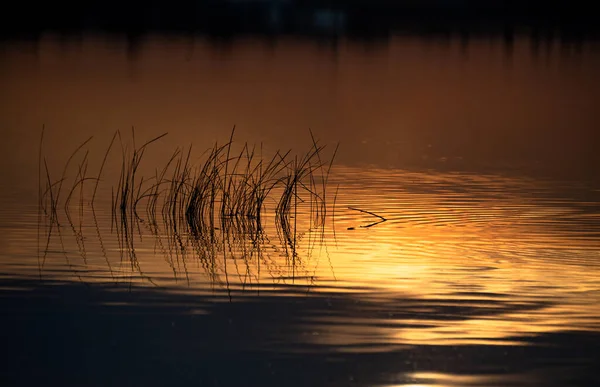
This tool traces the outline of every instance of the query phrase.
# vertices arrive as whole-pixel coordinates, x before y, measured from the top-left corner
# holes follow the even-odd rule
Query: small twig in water
[[[362,228],[368,228],[384,222],[388,220],[387,219],[379,215],[369,211],[352,207],[347,207],[351,210],[357,211],[371,215],[376,217],[380,219],[381,220],[368,224],[369,225],[359,226]],[[353,227],[349,227],[348,230],[352,230],[356,228]]]

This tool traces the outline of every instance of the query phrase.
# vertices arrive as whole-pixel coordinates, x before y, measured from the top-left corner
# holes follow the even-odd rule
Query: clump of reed
[[[310,207],[308,211],[312,217],[312,226],[316,227],[324,225],[327,211],[326,194],[327,180],[337,148],[330,160],[324,162],[321,156],[325,147],[319,144],[312,134],[313,146],[305,154],[291,158],[291,151],[284,152],[278,151],[268,159],[262,158],[262,150],[244,143],[238,153],[234,154],[232,149],[235,127],[228,142],[222,145],[216,144],[207,151],[205,159],[198,164],[191,163],[191,148],[176,150],[163,168],[150,178],[137,175],[137,170],[147,146],[163,136],[160,136],[129,152],[124,147],[121,175],[113,202],[115,218],[120,217],[122,223],[134,218],[157,226],[157,219],[161,218],[165,227],[174,231],[214,237],[214,231],[220,229],[221,233],[252,236],[262,231],[267,199],[271,198],[276,205],[273,210],[277,224],[284,238],[289,241],[294,233],[292,225],[297,216],[299,206],[309,203]],[[145,212],[140,209],[141,204],[145,204]]]
[[[69,223],[74,225],[69,210],[71,201],[78,193],[79,201],[79,220],[83,218],[83,208],[86,204],[93,210],[105,164],[117,139],[120,146],[121,160],[117,183],[111,186],[111,197],[112,228],[117,235],[122,252],[126,254],[134,268],[137,264],[133,237],[143,226],[156,236],[163,252],[176,260],[184,256],[191,246],[197,257],[202,260],[208,270],[215,265],[215,257],[218,252],[223,254],[234,249],[232,245],[237,244],[236,251],[245,251],[249,257],[268,238],[265,234],[265,223],[272,215],[283,254],[293,260],[297,258],[298,218],[301,213],[310,218],[303,232],[325,228],[328,207],[326,194],[329,174],[337,151],[337,146],[329,158],[324,157],[325,145],[321,145],[311,131],[312,146],[303,154],[291,156],[291,151],[276,151],[270,157],[264,158],[262,145],[234,144],[235,126],[225,144],[215,143],[205,151],[199,161],[192,156],[192,146],[175,149],[167,161],[150,176],[142,175],[140,166],[148,148],[164,137],[166,133],[136,146],[135,132],[132,128],[131,144],[117,130],[105,153],[97,175],[88,175],[88,152],[81,158],[66,200],[61,195],[69,166],[91,139],[86,140],[68,158],[60,178],[53,181],[40,144],[40,213],[45,214],[51,225],[59,223],[58,208],[63,207]],[[91,187],[84,191],[84,184],[90,180],[96,183]],[[42,159],[45,173],[45,183],[42,178]],[[161,243],[162,238],[166,238],[166,243]]]

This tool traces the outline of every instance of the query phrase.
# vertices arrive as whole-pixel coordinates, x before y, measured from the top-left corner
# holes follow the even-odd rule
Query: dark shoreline
[[[440,35],[457,34],[464,37],[475,35],[495,35],[510,36],[523,32],[542,39],[556,38],[578,40],[597,39],[600,35],[600,26],[591,5],[578,1],[567,2],[549,1],[542,7],[533,2],[492,1],[484,4],[466,1],[461,2],[439,1],[418,2],[377,0],[373,1],[349,0],[262,1],[258,0],[239,2],[210,0],[206,1],[174,0],[170,2],[158,1],[124,3],[111,0],[101,2],[93,0],[75,5],[59,1],[40,5],[31,10],[28,4],[12,4],[0,19],[0,37],[7,38],[34,37],[49,31],[70,34],[93,32],[123,33],[135,35],[150,33],[180,33],[227,37],[243,35],[344,36],[360,38],[376,38],[396,34],[419,35]]]

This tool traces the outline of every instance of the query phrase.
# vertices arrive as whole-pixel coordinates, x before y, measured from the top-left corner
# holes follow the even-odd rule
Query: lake
[[[588,386],[600,383],[600,205],[599,142],[600,52],[596,42],[535,41],[522,35],[509,42],[493,37],[436,39],[397,35],[376,42],[343,39],[247,38],[224,40],[179,35],[146,35],[134,41],[116,35],[44,36],[37,41],[11,40],[0,42],[0,110],[2,137],[0,144],[0,298],[5,359],[0,369],[1,385],[119,385],[508,386]]]

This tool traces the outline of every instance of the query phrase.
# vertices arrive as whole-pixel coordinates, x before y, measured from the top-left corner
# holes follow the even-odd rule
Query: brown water
[[[344,385],[435,386],[492,385],[590,385],[594,383],[600,315],[600,199],[597,102],[600,98],[599,53],[592,44],[577,49],[553,43],[537,54],[526,39],[518,39],[510,52],[498,41],[448,42],[402,38],[371,45],[340,41],[336,46],[291,40],[267,43],[247,39],[224,45],[200,39],[151,37],[133,50],[122,40],[96,36],[62,42],[49,36],[37,43],[4,43],[0,52],[1,118],[0,268],[7,321],[15,363],[2,372],[9,384],[32,383],[45,376],[66,384],[158,383],[161,377],[209,385]],[[186,232],[173,233],[167,224],[154,231],[148,222],[138,224],[126,248],[111,219],[111,198],[119,181],[120,148],[111,149],[94,206],[88,205],[93,182],[86,183],[84,200],[76,189],[69,213],[59,208],[59,228],[38,210],[38,155],[41,127],[45,125],[43,149],[52,181],[58,181],[69,155],[90,136],[94,136],[68,170],[63,199],[73,185],[85,152],[89,151],[87,176],[96,176],[113,133],[119,129],[128,145],[134,125],[137,145],[167,131],[168,135],[148,147],[138,174],[150,178],[166,165],[175,148],[193,146],[191,165],[199,165],[214,142],[226,143],[235,124],[234,148],[238,151],[243,143],[256,144],[267,159],[278,150],[301,154],[312,147],[309,127],[329,157],[340,142],[328,182],[326,223],[315,228],[310,205],[299,206],[293,249],[281,236],[274,213],[275,201],[266,201],[262,239],[258,243],[241,234],[210,243]],[[68,365],[41,355],[47,348],[32,339],[30,328],[49,325],[60,338]],[[25,359],[40,370],[36,376],[24,376],[18,359]],[[140,348],[127,368],[120,361],[127,346]],[[115,370],[101,373],[74,354],[84,351],[98,367]],[[122,346],[117,357],[101,338],[105,335]],[[22,336],[32,350],[25,353],[14,337]],[[238,379],[228,373],[225,363],[241,370]],[[191,365],[196,357],[202,358],[202,373]],[[183,320],[180,337],[171,330]],[[146,371],[146,360],[160,365]],[[37,339],[52,341],[50,332]],[[171,331],[164,334],[163,318]]]

